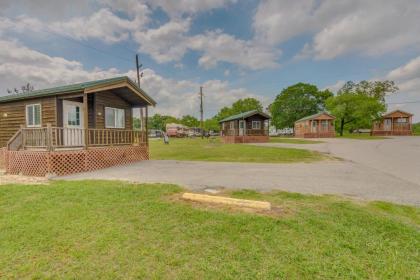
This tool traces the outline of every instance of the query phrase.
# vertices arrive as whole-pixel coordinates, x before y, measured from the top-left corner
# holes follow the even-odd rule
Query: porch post
[[[87,149],[88,145],[88,97],[86,92],[84,92],[83,97],[83,113],[84,127],[83,131],[84,131],[83,135],[84,137],[84,148]]]
[[[149,143],[148,134],[148,107],[146,104],[145,109],[145,119],[144,117],[145,123],[144,122],[145,133],[147,147]]]

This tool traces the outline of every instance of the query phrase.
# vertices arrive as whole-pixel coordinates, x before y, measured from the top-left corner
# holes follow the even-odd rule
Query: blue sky
[[[178,0],[124,0],[56,1],[50,0],[20,1],[2,0],[0,6],[0,94],[5,94],[7,88],[17,87],[26,82],[31,82],[37,88],[41,88],[120,75],[134,76],[134,55],[138,52],[144,67],[143,88],[159,102],[154,112],[179,116],[187,114],[198,116],[198,91],[200,85],[204,85],[206,117],[212,116],[223,106],[229,105],[238,98],[257,97],[267,106],[283,88],[298,82],[305,82],[336,91],[346,80],[391,79],[401,88],[397,94],[388,98],[389,110],[400,108],[414,113],[420,121],[420,103],[405,103],[420,100],[420,1],[363,0],[304,0],[294,1],[272,0],[259,1],[255,0]]]

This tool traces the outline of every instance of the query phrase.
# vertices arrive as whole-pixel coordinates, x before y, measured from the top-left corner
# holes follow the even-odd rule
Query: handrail
[[[7,143],[7,150],[11,151],[14,150],[19,150],[19,149],[22,145],[22,131],[20,128],[10,139]]]
[[[23,149],[44,149],[49,150],[69,148],[82,148],[108,146],[127,145],[138,145],[146,143],[146,139],[147,135],[142,131],[137,130],[115,129],[101,129],[67,128],[46,126],[48,127],[32,128],[20,128],[22,143],[21,145]]]

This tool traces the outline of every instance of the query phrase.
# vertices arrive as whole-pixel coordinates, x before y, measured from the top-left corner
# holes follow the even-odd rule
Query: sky
[[[241,98],[255,97],[267,107],[283,89],[298,82],[315,84],[321,89],[329,88],[335,93],[346,81],[377,80],[394,80],[400,90],[387,98],[388,110],[401,109],[415,114],[414,121],[420,121],[420,0],[260,0],[72,0],[0,0],[0,95],[6,95],[8,88],[19,87],[29,81],[37,89],[124,75],[135,79],[135,53],[139,54],[144,74],[140,86],[159,103],[151,112],[179,116],[189,114],[199,118],[199,88],[203,85],[205,117],[212,117],[222,108]]]

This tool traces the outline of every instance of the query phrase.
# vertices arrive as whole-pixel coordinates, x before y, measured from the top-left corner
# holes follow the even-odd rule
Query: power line
[[[385,103],[389,105],[396,104],[405,104],[416,103],[420,103],[420,100],[416,100],[418,101],[414,101],[398,102],[387,102]]]

